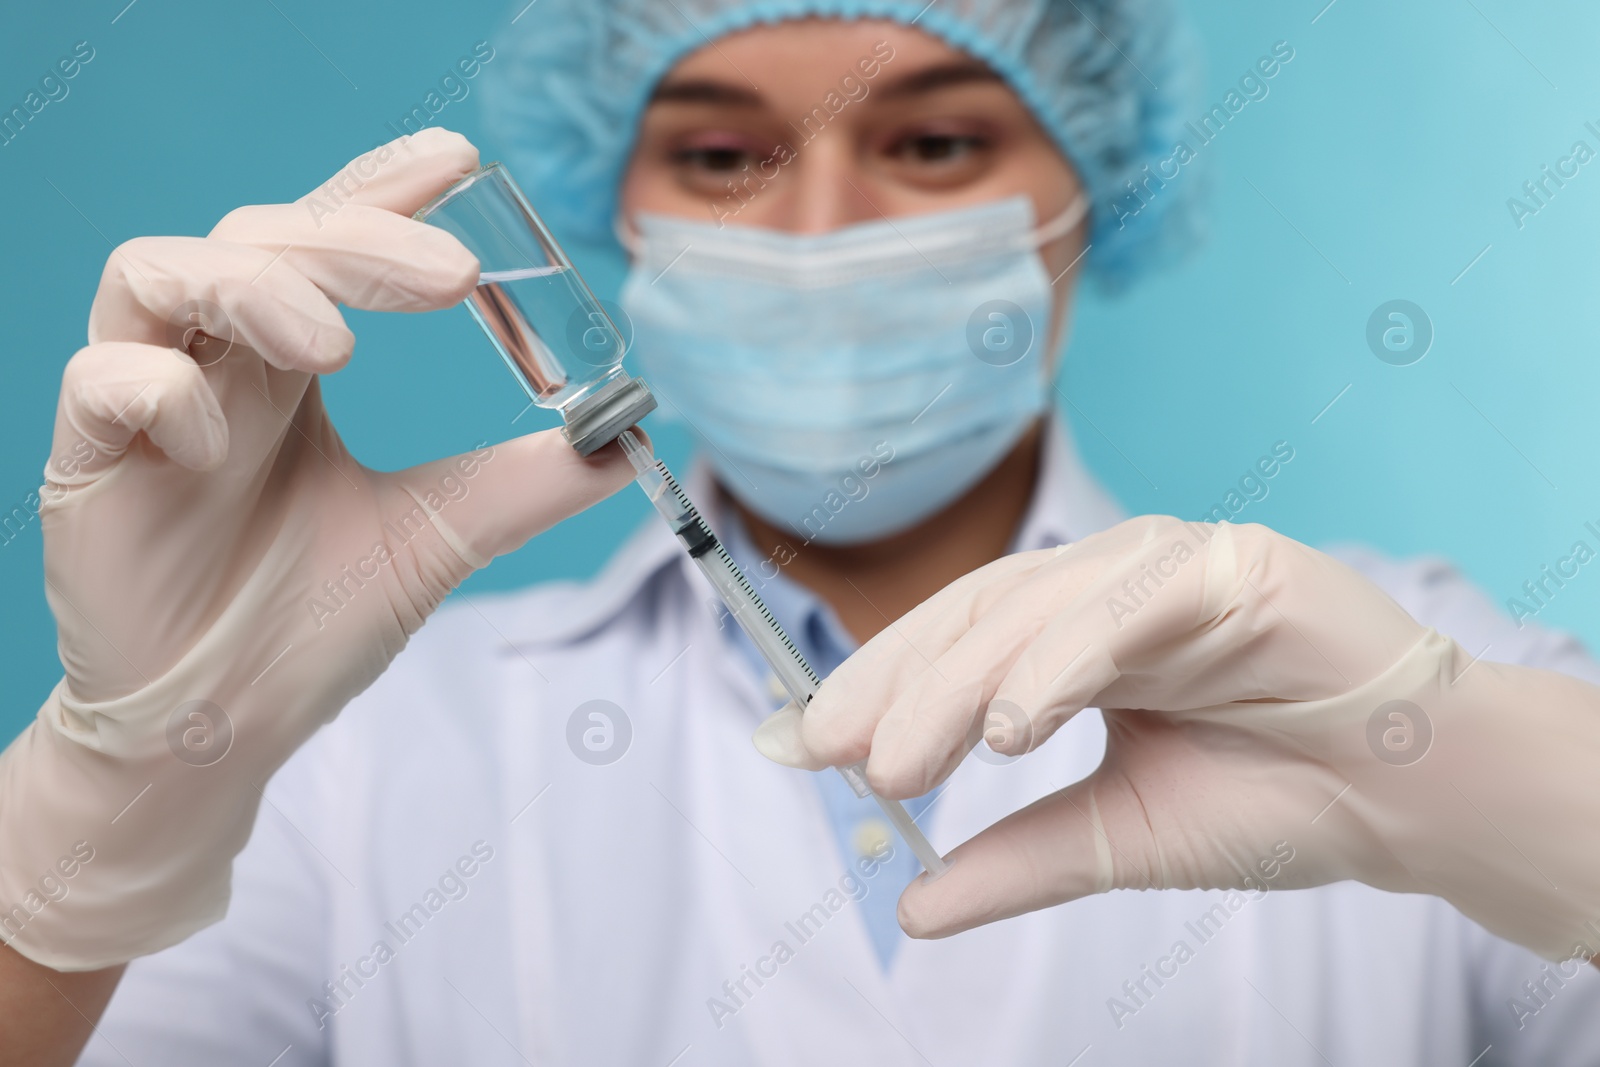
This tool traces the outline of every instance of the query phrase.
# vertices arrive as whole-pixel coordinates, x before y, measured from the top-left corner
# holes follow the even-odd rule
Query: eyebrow
[[[1003,79],[991,68],[977,60],[959,60],[926,67],[877,88],[876,95],[893,99],[910,97],[958,85],[979,82],[1003,83]],[[708,78],[692,78],[675,81],[669,78],[657,85],[647,103],[654,104],[663,102],[709,104],[743,107],[761,107],[767,101],[756,89]],[[857,77],[853,69],[845,73]]]
[[[1003,83],[1003,79],[990,67],[977,60],[958,60],[923,68],[877,88],[877,95],[891,98],[912,96],[958,85],[977,82]]]
[[[665,102],[718,104],[751,107],[761,106],[765,100],[756,90],[711,79],[695,78],[677,81],[667,80],[657,85],[649,99],[648,104]]]

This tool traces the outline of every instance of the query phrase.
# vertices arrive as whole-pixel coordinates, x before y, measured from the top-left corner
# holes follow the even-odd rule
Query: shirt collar
[[[1010,547],[1012,553],[1040,549],[1080,540],[1122,522],[1128,516],[1081,462],[1064,418],[1057,412],[1046,421],[1039,475],[1033,497]]]
[[[577,641],[608,624],[665,574],[682,574],[692,587],[711,597],[711,590],[669,529],[652,513],[592,581],[551,586],[536,611],[525,611],[505,631],[510,643],[555,644]],[[1010,548],[1012,552],[1028,551],[1076,541],[1121,522],[1126,515],[1082,463],[1063,418],[1054,412],[1046,423],[1040,472],[1035,492]],[[723,507],[708,463],[697,458],[683,487],[718,536],[741,536],[732,529],[738,520]]]

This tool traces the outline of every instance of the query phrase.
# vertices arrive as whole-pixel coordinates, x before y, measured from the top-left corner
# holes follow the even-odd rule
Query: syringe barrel
[[[636,480],[746,634],[792,698],[803,709],[821,686],[818,678],[773,617],[670,474],[630,430],[616,438],[637,474]],[[860,799],[871,796],[932,877],[940,875],[948,867],[900,803],[877,796],[870,789],[863,763],[836,768]]]
[[[818,682],[807,666],[795,658],[786,647],[786,639],[774,633],[766,618],[764,605],[747,594],[741,583],[715,560],[706,558],[714,553],[708,553],[695,559],[700,570],[712,584],[735,620],[756,645],[765,660],[792,699],[803,709],[810,701],[818,688]]]
[[[820,683],[759,598],[687,497],[677,489],[675,482],[632,432],[620,434],[618,441],[636,471],[639,484],[743,631],[748,635],[790,696],[803,708],[809,702]]]

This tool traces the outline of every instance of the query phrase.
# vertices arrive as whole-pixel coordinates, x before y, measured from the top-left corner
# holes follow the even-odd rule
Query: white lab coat
[[[82,1062],[94,1065],[616,1065],[630,1067],[904,1065],[1455,1065],[1600,1063],[1600,977],[1587,967],[1557,986],[1531,954],[1493,938],[1435,898],[1384,894],[1353,884],[1270,894],[1229,911],[1219,892],[1118,892],[1004,922],[939,942],[906,942],[884,974],[853,904],[836,889],[855,858],[841,856],[814,782],[759,757],[748,737],[775,702],[744,656],[730,653],[701,581],[665,530],[650,522],[592,585],[561,584],[451,605],[425,627],[389,671],[272,780],[251,842],[236,864],[232,907],[225,922],[130,968]],[[969,757],[923,822],[931,839],[946,850],[1006,813],[1093,770],[1104,747],[1099,716],[1086,712],[1036,753],[1003,767]],[[1531,626],[1518,630],[1446,567],[1350,556],[1419,618],[1492,657],[1600,676],[1573,641]],[[1118,517],[1055,428],[1023,541],[1082,536]],[[632,726],[631,744],[617,763],[595,766],[576,758],[566,739],[573,710],[597,698],[622,707]],[[1521,984],[1542,979],[1546,993],[1535,1001]],[[1170,954],[1179,940],[1193,952],[1180,966]],[[1170,974],[1157,986],[1146,965]]]

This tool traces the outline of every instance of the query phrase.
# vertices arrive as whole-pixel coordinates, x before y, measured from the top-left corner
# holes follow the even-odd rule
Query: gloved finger
[[[1203,652],[1193,646],[1211,630],[1210,621],[1220,614],[1222,592],[1234,588],[1226,573],[1232,554],[1231,527],[1190,525],[1162,516],[1142,521],[1134,537],[1084,547],[1100,557],[1100,566],[1091,583],[1076,585],[1073,560],[1058,560],[1041,575],[1041,587],[1061,589],[1056,613],[1042,625],[1036,637],[1008,667],[994,691],[994,701],[1008,708],[1023,709],[1035,747],[1083,708],[1101,702],[1128,671],[1159,661],[1173,698],[1182,700],[1185,681],[1195,672],[1207,669],[1220,650],[1216,642],[1207,643]],[[1062,588],[1062,577],[1069,578],[1070,592]]]
[[[1157,714],[1142,712],[1107,712],[1107,754],[1092,775],[1005,817],[950,852],[950,869],[937,880],[917,879],[900,899],[901,926],[914,937],[942,937],[990,922],[1113,889],[1207,888],[1241,876],[1246,868],[1228,859],[1279,813],[1262,809],[1261,797],[1276,794],[1272,786],[1285,778],[1285,761],[1262,748],[1242,744],[1235,732],[1208,723],[1198,727],[1173,725]]]
[[[938,880],[915,879],[902,895],[897,911],[901,927],[913,938],[942,938],[981,925],[1114,888],[1150,887],[1148,850],[1119,839],[1114,850],[1103,826],[1097,789],[1105,787],[1098,774],[1013,813],[953,850],[947,857],[950,867]]]
[[[1019,652],[1027,649],[1040,629],[1075,597],[1119,578],[1129,556],[1181,523],[1167,516],[1134,519],[1080,543],[1002,558],[958,580],[873,639],[835,671],[801,718],[775,716],[762,726],[757,746],[780,762],[803,767],[850,764],[869,756],[868,775],[875,789],[889,797],[919,796],[948,775],[992,724],[1003,751],[1019,753],[1041,743],[1084,704],[1030,722],[1030,706],[997,699],[997,689]],[[1066,675],[1084,689],[1096,691],[1116,678],[1116,664],[1103,652],[1068,660]]]
[[[265,275],[287,268],[299,272],[335,301],[351,307],[379,311],[425,311],[453,306],[463,300],[478,282],[478,261],[456,238],[444,230],[377,207],[350,202],[333,215],[313,218],[300,203],[240,207],[223,218],[208,237],[270,252],[275,260]]]
[[[460,133],[432,126],[413,135],[403,136],[355,158],[328,181],[296,201],[310,220],[327,219],[348,204],[364,205],[410,217],[457,180],[479,168],[479,151]]]
[[[1037,566],[1006,581],[990,583],[984,602],[973,607],[971,626],[920,676],[897,695],[874,729],[867,774],[874,787],[885,796],[899,798],[923,795],[947,777],[986,732],[992,735],[997,751],[1020,755],[1041,743],[1084,705],[1043,709],[1001,698],[998,689],[1015,662],[1035,645],[1040,634],[1061,612],[1070,613],[1115,571],[1132,546],[1148,539],[1150,522],[1134,520],[1105,535],[1069,546],[1028,555]],[[1117,677],[1115,661],[1092,651],[1065,661],[1057,673],[1093,678],[1097,689]]]
[[[292,300],[318,329],[302,344],[293,344],[292,335],[308,325],[291,315],[282,332],[290,343],[257,345],[250,331],[271,336],[271,323],[248,317],[235,325],[229,318],[233,304],[244,304],[260,288],[300,291],[308,287],[360,308],[415,310],[448,306],[461,300],[476,282],[477,261],[449,234],[395,214],[408,215],[477,166],[477,151],[460,135],[432,130],[388,144],[353,161],[329,182],[297,204],[242,208],[225,218],[206,241],[180,238],[139,238],[120,247],[109,260],[91,315],[90,342],[121,339],[176,347],[197,316],[208,335],[240,328],[240,336],[276,365],[316,371],[335,369],[347,360],[353,340],[328,298]],[[234,247],[252,246],[248,272],[238,277],[239,253],[218,251],[230,232],[239,235]]]
[[[536,534],[606,498],[631,481],[635,471],[615,442],[586,457],[580,456],[554,428],[380,477],[387,497],[385,508],[430,522],[452,554],[439,560],[456,582],[499,555],[518,549]]]
[[[1349,782],[1327,764],[1303,756],[1260,727],[1205,719],[1174,723],[1162,712],[1106,710],[1107,748],[1103,762],[1091,776],[1009,815],[951,852],[951,869],[937,880],[914,882],[900,901],[901,923],[912,936],[938,937],[1039,908],[1114,889],[1191,889],[1247,886],[1267,870],[1261,860],[1275,853],[1287,834],[1331,858],[1315,868],[1303,863],[1286,884],[1310,885],[1354,876],[1333,850],[1315,840],[1314,817]],[[1354,853],[1366,853],[1374,844],[1366,840]]]
[[[1034,708],[998,698],[998,689],[1017,659],[1028,652],[1059,612],[1069,611],[1104,572],[1103,553],[1088,546],[1033,554],[1040,566],[989,587],[987,602],[974,610],[974,623],[921,675],[896,696],[874,731],[867,774],[875,789],[885,796],[899,798],[923,795],[947,777],[985,735],[997,752],[1021,754],[1043,742],[1080,707],[1036,721]],[[1066,667],[1092,671],[1105,684],[1116,677],[1116,665],[1103,656],[1089,656]]]
[[[780,721],[767,728],[773,752],[809,753],[801,764],[849,765],[868,756],[879,721],[898,698],[932,672],[937,661],[1003,593],[1038,568],[1049,552],[1006,556],[960,578],[873,637],[829,676],[800,719],[791,724]],[[777,731],[799,727],[800,737],[777,743]]]
[[[182,237],[141,237],[125,243],[109,258],[89,317],[90,342],[127,341],[172,348],[192,343],[196,329],[219,341],[223,354],[234,344],[246,345],[276,367],[319,373],[331,372],[347,362],[355,341],[337,309],[319,287],[295,270],[274,262],[275,255],[263,249],[216,240]]]
[[[477,262],[452,235],[409,217],[441,193],[479,167],[479,152],[464,136],[447,130],[432,128],[399,138],[353,160],[330,180],[291,204],[240,207],[219,221],[211,236],[277,251],[342,303],[373,310],[426,310],[450,306],[462,300],[477,280]]]
[[[758,751],[769,759],[782,765],[800,769],[818,771],[831,766],[827,761],[811,752],[805,745],[802,726],[804,713],[795,703],[790,702],[766,718],[757,729],[752,740]]]
[[[89,346],[76,353],[65,367],[50,459],[45,470],[47,484],[66,489],[91,481],[126,451],[134,436],[142,431],[154,446],[180,466],[199,471],[215,469],[226,459],[229,429],[218,401],[194,361],[174,350],[129,342],[109,342]]]
[[[921,796],[949,775],[983,734],[990,733],[997,751],[1018,755],[1040,745],[1120,675],[1117,650],[1102,631],[1108,593],[1131,574],[1147,582],[1145,559],[1187,526],[1163,515],[1138,518],[1076,544],[1032,555],[1042,563],[1021,581],[992,584],[990,600],[974,611],[974,623],[884,712],[873,735],[867,774],[875,789],[890,798]],[[1025,659],[1042,677],[1049,702],[1023,687],[1001,688],[1019,660]],[[1062,619],[1071,620],[1064,635]]]

